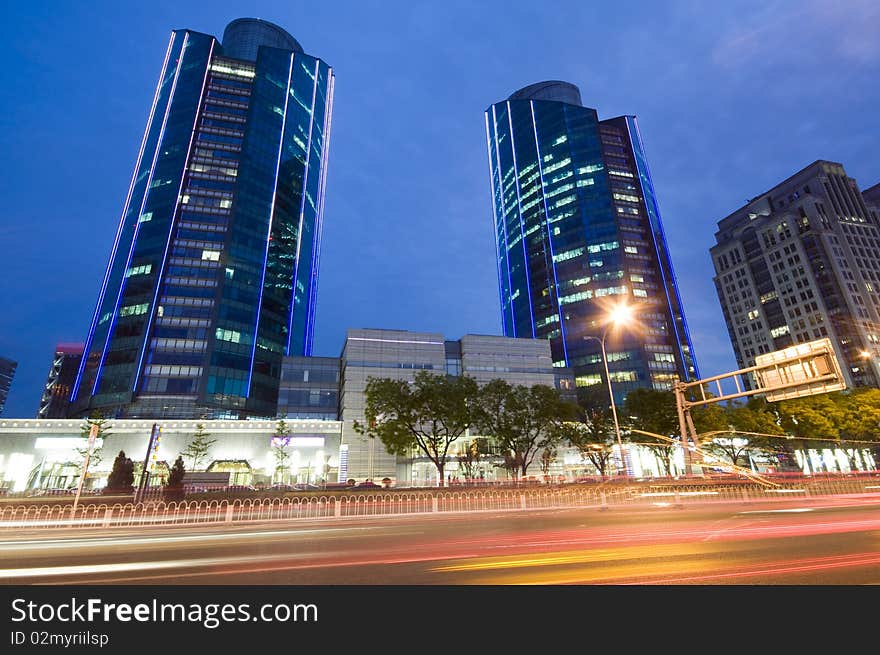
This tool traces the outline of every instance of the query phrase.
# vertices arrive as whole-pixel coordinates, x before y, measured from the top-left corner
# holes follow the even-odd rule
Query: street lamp
[[[632,308],[622,303],[616,306],[609,312],[608,316],[609,320],[602,334],[601,338],[594,336],[588,336],[582,337],[586,340],[595,340],[599,342],[601,348],[604,367],[615,430],[615,434],[619,447],[625,475],[629,476],[629,471],[624,452],[619,424],[616,409],[608,365],[605,342],[609,329],[619,324],[624,326],[632,321]]]

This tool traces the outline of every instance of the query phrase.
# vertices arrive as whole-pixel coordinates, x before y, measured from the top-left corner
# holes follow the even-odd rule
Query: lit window
[[[147,303],[142,304],[133,305],[125,306],[121,307],[119,313],[120,317],[132,316],[146,314],[148,307]]]
[[[786,334],[789,334],[790,330],[788,325],[784,325],[779,327],[775,328],[770,331],[771,337],[777,338]]]
[[[143,265],[131,267],[126,271],[125,276],[127,278],[132,276],[141,275],[145,275],[150,273],[152,268],[152,264]]]
[[[201,259],[209,261],[219,261],[220,257],[220,252],[212,250],[203,250]]]
[[[583,247],[559,253],[553,256],[553,262],[556,263],[568,260],[581,255],[585,252]]]
[[[253,69],[219,63],[214,63],[211,67],[211,71],[214,72],[248,78],[255,78],[255,73]]]
[[[605,242],[588,246],[588,253],[597,253],[603,251],[608,251],[616,249],[620,246],[618,241],[613,241],[609,242]]]

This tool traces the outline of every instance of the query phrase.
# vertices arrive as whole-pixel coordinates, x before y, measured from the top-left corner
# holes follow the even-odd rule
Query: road
[[[828,497],[777,502],[687,506],[651,506],[413,516],[311,521],[280,521],[228,526],[63,531],[0,532],[0,581],[6,584],[184,584],[384,585],[589,584],[763,585],[880,584],[880,498],[876,497]]]

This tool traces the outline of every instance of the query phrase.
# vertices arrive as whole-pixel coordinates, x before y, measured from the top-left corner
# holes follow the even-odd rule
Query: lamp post
[[[586,340],[596,340],[601,345],[602,357],[609,394],[616,437],[620,451],[621,460],[623,465],[625,475],[629,476],[629,468],[626,461],[622,441],[610,376],[607,359],[606,348],[606,338],[610,329],[618,324],[627,324],[632,318],[632,311],[630,307],[624,304],[620,304],[610,312],[608,323],[603,331],[601,338],[591,335],[583,337]]]

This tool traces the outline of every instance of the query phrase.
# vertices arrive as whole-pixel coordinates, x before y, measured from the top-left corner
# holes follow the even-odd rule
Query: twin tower
[[[311,355],[312,348],[334,80],[333,68],[320,59],[306,54],[290,33],[264,20],[245,18],[230,22],[221,39],[186,29],[172,32],[71,398],[71,417],[99,411],[106,416],[138,418],[238,418],[275,416],[282,360],[284,356]],[[634,116],[598,121],[596,111],[582,106],[577,88],[560,81],[529,86],[486,110],[503,330],[505,336],[550,339],[555,366],[571,366],[581,387],[599,383],[602,364],[595,341],[582,338],[602,331],[603,302],[613,297],[639,304],[642,333],[623,336],[608,360],[620,394],[639,386],[664,388],[696,371],[650,178]]]

